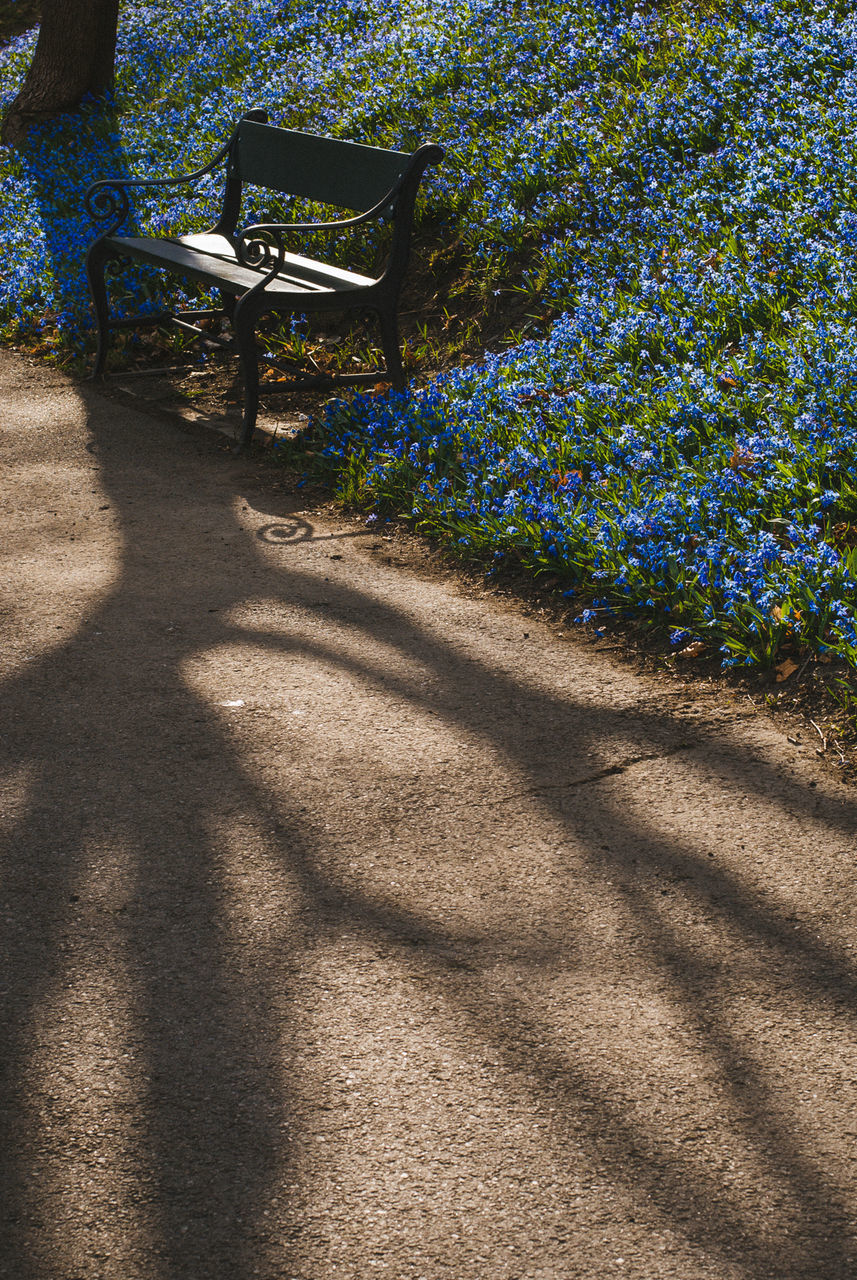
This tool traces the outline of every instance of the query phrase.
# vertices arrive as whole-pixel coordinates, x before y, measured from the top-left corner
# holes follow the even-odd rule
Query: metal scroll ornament
[[[265,274],[256,289],[262,287],[277,275],[282,265],[285,251],[282,237],[274,227],[248,227],[237,240],[236,255],[241,264]]]
[[[114,234],[126,219],[130,210],[130,203],[127,191],[123,185],[106,180],[93,184],[86,193],[85,204],[87,212],[96,223],[105,223],[110,224],[103,230],[102,235],[107,236]]]

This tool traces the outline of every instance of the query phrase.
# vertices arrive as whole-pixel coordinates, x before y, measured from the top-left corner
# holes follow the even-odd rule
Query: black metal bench
[[[98,344],[93,377],[103,374],[110,330],[121,327],[173,325],[208,338],[202,323],[228,318],[239,358],[244,390],[244,415],[239,448],[251,441],[258,411],[260,362],[255,329],[265,314],[289,315],[365,309],[378,315],[385,368],[366,372],[331,375],[290,371],[290,386],[371,384],[383,379],[402,389],[405,382],[398,340],[397,306],[407,264],[416,195],[424,170],[444,158],[443,148],[425,143],[412,155],[273,127],[261,109],[245,113],[228,141],[205,167],[185,176],[159,179],[105,179],[92,184],[85,196],[87,210],[96,221],[110,224],[88,250],[86,268],[97,322]],[[131,210],[127,189],[193,183],[223,164],[227,167],[222,211],[216,225],[202,234],[156,237],[116,235]],[[110,319],[104,268],[111,259],[135,259],[218,291],[223,309],[172,311]],[[393,221],[389,249],[381,274],[369,276],[286,251],[287,237],[297,234],[346,231],[380,219]],[[334,221],[254,224],[237,233],[244,183],[357,214]]]

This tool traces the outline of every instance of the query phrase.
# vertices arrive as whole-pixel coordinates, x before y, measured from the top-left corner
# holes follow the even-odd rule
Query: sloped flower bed
[[[429,183],[421,215],[458,245],[471,291],[519,290],[536,316],[556,316],[543,335],[405,395],[374,395],[331,407],[316,427],[315,466],[333,474],[351,498],[403,513],[468,550],[516,561],[597,596],[596,610],[635,611],[667,624],[676,643],[700,636],[730,664],[774,662],[784,651],[857,657],[854,610],[857,561],[855,248],[857,232],[853,137],[857,136],[856,18],[845,4],[800,2],[662,7],[513,0],[433,0],[433,4],[300,4],[160,0],[123,9],[116,109],[107,116],[92,111],[45,129],[25,156],[2,153],[0,320],[7,335],[50,332],[57,342],[79,341],[89,321],[79,262],[92,230],[80,213],[80,188],[96,174],[190,168],[204,158],[246,106],[266,106],[277,123],[395,146],[435,137],[451,157]],[[0,52],[0,94],[10,99],[33,47],[27,35]],[[139,220],[158,227],[166,209],[151,195],[137,209]]]

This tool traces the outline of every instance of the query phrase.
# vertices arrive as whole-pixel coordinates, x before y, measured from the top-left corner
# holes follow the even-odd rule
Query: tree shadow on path
[[[501,1057],[504,1095],[554,1112],[549,1140],[560,1161],[582,1147],[622,1192],[639,1199],[718,1275],[850,1278],[855,1270],[853,1186],[834,1175],[769,1072],[761,1049],[736,1023],[731,991],[742,982],[808,1010],[855,1047],[856,969],[846,949],[741,878],[693,829],[682,837],[633,805],[634,769],[672,760],[719,777],[720,790],[811,820],[850,843],[856,816],[850,798],[822,797],[733,741],[699,745],[666,710],[604,706],[567,693],[530,659],[515,673],[445,639],[438,621],[307,562],[298,544],[330,545],[284,499],[283,514],[303,535],[273,548],[238,519],[241,501],[258,481],[254,464],[221,457],[208,445],[116,408],[86,393],[88,453],[70,435],[6,434],[22,478],[36,474],[48,458],[109,505],[119,559],[113,581],[77,613],[75,633],[22,665],[2,686],[4,773],[20,802],[8,805],[2,868],[5,1069],[0,1102],[5,1225],[0,1276],[54,1277],[59,1257],[71,1275],[75,1248],[122,1246],[89,1274],[241,1279],[301,1264],[301,1241],[270,1237],[264,1214],[273,1194],[300,1182],[300,1146],[311,1120],[301,1099],[299,976],[308,949],[343,926],[392,950],[402,971],[427,973],[479,1042]],[[300,793],[259,769],[224,715],[234,691],[204,689],[187,674],[204,656],[235,650],[247,655],[248,677],[270,685],[285,662],[319,663],[345,682],[392,697],[490,751],[521,787],[538,820],[566,834],[556,859],[570,896],[596,893],[630,924],[637,942],[624,959],[629,983],[640,965],[700,1044],[728,1102],[728,1127],[757,1172],[757,1197],[717,1162],[716,1153],[640,1115],[598,1055],[597,1029],[560,1038],[535,999],[496,987],[486,959],[504,951],[527,973],[560,970],[575,946],[561,909],[541,943],[473,921],[467,929],[441,926],[428,910],[360,887],[338,872]],[[240,915],[242,841],[248,861],[263,846],[283,873],[270,886],[264,921]],[[97,1094],[121,1131],[116,1166],[98,1174],[102,1137],[86,1134],[87,1099]],[[675,907],[677,897],[715,932],[737,940],[726,967]],[[279,602],[293,620],[287,629],[239,620],[253,602]],[[104,979],[109,1024],[101,1027],[82,1006]],[[35,538],[53,537],[74,570],[75,553],[53,525],[34,517]],[[838,1123],[853,1123],[853,1098],[841,1097]],[[62,1161],[91,1181],[72,1190]]]

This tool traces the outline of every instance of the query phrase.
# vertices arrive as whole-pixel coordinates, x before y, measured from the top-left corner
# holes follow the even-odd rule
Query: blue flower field
[[[827,657],[857,665],[857,284],[857,14],[844,0],[614,4],[585,0],[331,0],[323,6],[304,0],[160,0],[123,6],[115,111],[88,110],[45,127],[24,155],[0,148],[0,334],[80,348],[90,323],[80,263],[93,231],[82,212],[81,191],[93,177],[119,172],[176,172],[202,164],[247,106],[266,106],[276,124],[408,149],[430,138],[446,147],[449,159],[426,182],[418,238],[449,247],[456,270],[451,296],[488,310],[515,298],[535,318],[533,335],[401,394],[386,392],[331,404],[314,426],[313,466],[335,479],[345,497],[381,512],[404,514],[469,555],[551,576],[580,606],[584,621],[629,613],[666,627],[676,647],[698,639],[728,667]],[[25,34],[0,51],[0,97],[10,101],[31,57],[35,37]],[[140,225],[164,226],[167,206],[150,194],[134,211]],[[199,223],[213,187],[181,215]]]

